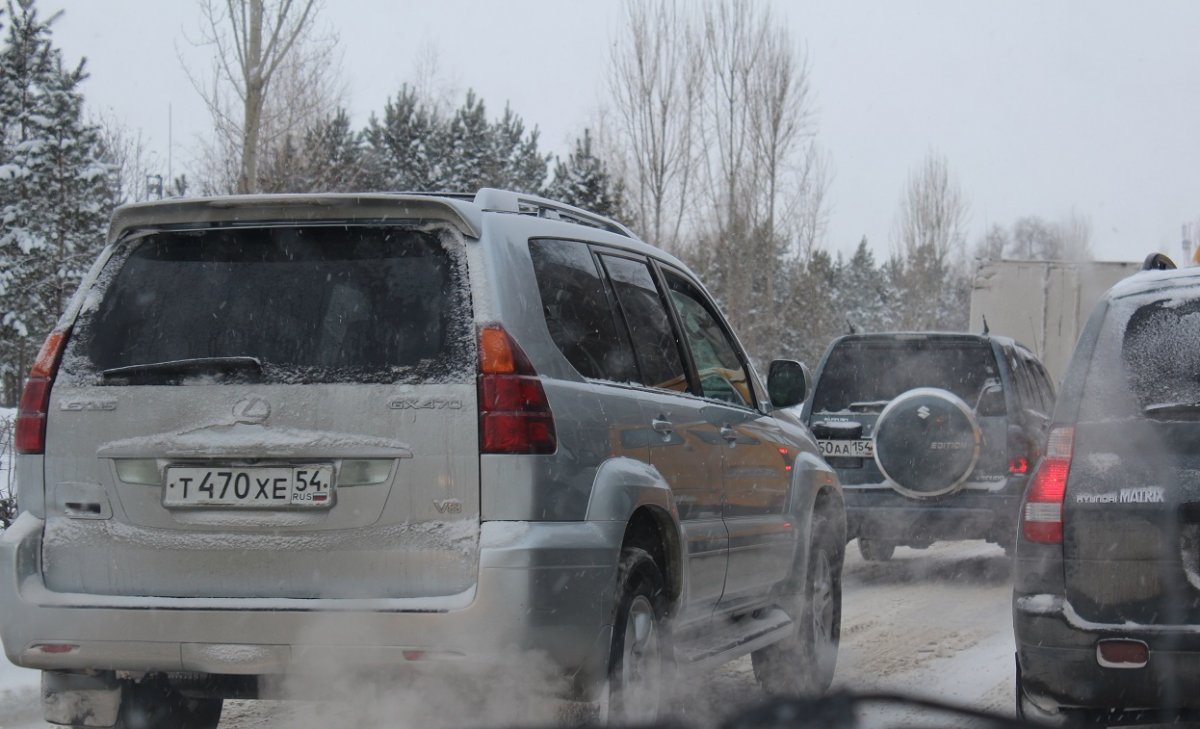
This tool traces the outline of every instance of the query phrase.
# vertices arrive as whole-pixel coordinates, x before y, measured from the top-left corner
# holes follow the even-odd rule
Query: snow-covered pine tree
[[[838,288],[837,307],[846,324],[846,331],[852,329],[858,333],[886,331],[891,325],[890,308],[892,304],[888,279],[882,269],[876,265],[874,255],[864,235],[850,260],[842,267]]]
[[[591,131],[585,128],[582,136],[576,139],[574,149],[565,162],[560,159],[555,166],[554,176],[549,189],[550,196],[581,208],[622,221],[627,218],[625,211],[626,203],[623,183],[611,174],[606,163],[593,153]]]
[[[364,183],[364,152],[361,135],[351,129],[349,117],[345,109],[339,108],[336,113],[321,121],[307,131],[304,137],[301,154],[304,161],[306,191],[317,192],[349,192],[361,189]]]
[[[446,189],[454,191],[471,192],[494,183],[499,177],[500,165],[495,158],[496,145],[492,142],[493,128],[487,119],[485,104],[472,90],[468,90],[464,103],[454,114],[447,129],[445,167]]]
[[[365,176],[362,187],[369,190],[386,191],[434,190],[447,188],[443,168],[445,123],[433,107],[422,98],[416,89],[405,84],[394,99],[386,102],[382,121],[372,114],[364,134],[365,144]]]
[[[5,399],[11,402],[42,339],[60,315],[84,271],[103,244],[111,192],[111,166],[102,161],[99,129],[84,119],[80,84],[86,77],[83,60],[76,67],[65,67],[60,51],[51,43],[51,27],[57,15],[43,21],[38,15],[35,0],[7,0],[7,30],[0,52],[0,297],[0,362],[5,374]]]
[[[507,104],[503,114],[492,126],[490,133],[495,170],[491,178],[486,181],[486,185],[532,194],[542,194],[550,157],[542,155],[538,149],[539,131],[535,128],[526,134],[524,122]]]

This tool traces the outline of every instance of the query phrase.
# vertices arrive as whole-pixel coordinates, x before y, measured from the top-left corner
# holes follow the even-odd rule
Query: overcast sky
[[[834,163],[828,248],[849,252],[864,234],[879,253],[887,252],[904,181],[932,147],[944,154],[968,201],[972,243],[993,223],[1007,225],[1030,213],[1055,221],[1074,212],[1091,220],[1096,257],[1107,260],[1139,260],[1152,249],[1178,256],[1182,224],[1200,219],[1200,2],[1027,1],[923,2],[775,2],[772,9],[807,51],[818,114],[818,139]],[[320,20],[341,36],[350,107],[358,126],[413,76],[418,59],[435,49],[444,79],[460,89],[474,88],[496,114],[507,100],[528,125],[538,125],[545,149],[565,154],[571,139],[594,119],[603,99],[609,45],[620,26],[620,5],[614,0],[505,0],[501,2],[362,0],[327,0]],[[64,9],[53,36],[71,62],[85,55],[91,75],[84,88],[90,106],[141,130],[166,159],[170,107],[174,174],[185,171],[208,119],[180,61],[207,68],[208,51],[190,46],[185,37],[197,37],[199,14],[194,0],[41,0],[42,12]]]

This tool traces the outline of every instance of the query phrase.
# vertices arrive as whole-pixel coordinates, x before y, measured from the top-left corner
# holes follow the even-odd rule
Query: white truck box
[[[1095,304],[1103,293],[1119,280],[1140,270],[1141,263],[1130,262],[1011,260],[980,259],[977,263],[970,304],[970,332],[983,332],[985,318],[990,333],[1011,337],[1025,345],[1037,354],[1056,383],[1061,381],[1081,330]]]

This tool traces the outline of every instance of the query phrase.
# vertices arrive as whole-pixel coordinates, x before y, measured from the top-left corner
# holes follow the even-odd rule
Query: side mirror
[[[769,366],[767,387],[772,406],[776,408],[781,408],[793,406],[803,403],[808,393],[811,376],[806,366],[795,360],[781,360],[773,360]]]

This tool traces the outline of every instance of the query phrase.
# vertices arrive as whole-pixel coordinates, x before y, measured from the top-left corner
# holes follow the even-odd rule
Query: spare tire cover
[[[874,457],[881,471],[897,492],[912,498],[927,498],[948,495],[958,490],[974,469],[980,453],[981,433],[971,408],[960,398],[948,391],[936,388],[918,388],[906,392],[891,401],[879,415],[874,435]]]

